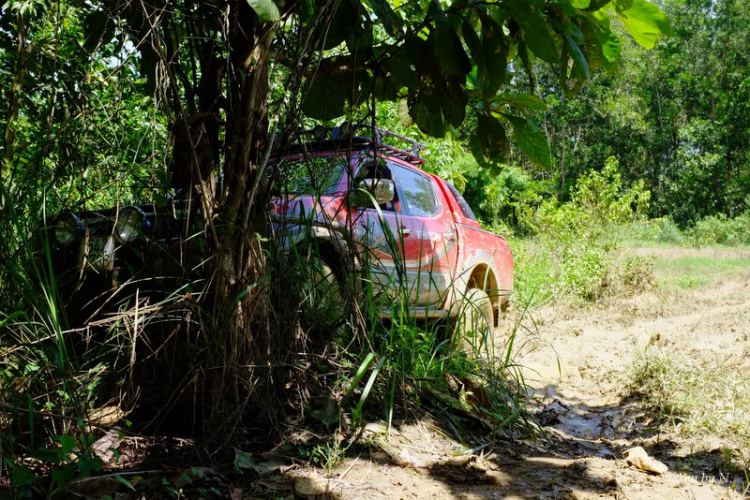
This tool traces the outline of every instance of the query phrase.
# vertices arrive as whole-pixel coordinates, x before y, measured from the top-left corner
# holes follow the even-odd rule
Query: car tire
[[[485,291],[481,289],[469,289],[461,299],[456,303],[452,321],[451,336],[451,344],[454,350],[460,350],[473,357],[477,357],[489,346],[493,345],[493,328],[494,320],[491,300]]]
[[[335,322],[339,322],[344,314],[346,305],[344,301],[344,297],[343,288],[339,277],[328,263],[320,257],[311,257],[309,261],[309,282],[307,288],[308,295],[305,298],[309,308],[317,313],[321,313],[330,319]]]

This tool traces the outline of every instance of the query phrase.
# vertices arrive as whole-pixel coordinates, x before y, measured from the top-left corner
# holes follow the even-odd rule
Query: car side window
[[[402,207],[409,215],[428,217],[436,214],[438,210],[437,200],[433,186],[432,179],[413,170],[391,163],[390,166],[393,171],[394,178],[400,197]]]

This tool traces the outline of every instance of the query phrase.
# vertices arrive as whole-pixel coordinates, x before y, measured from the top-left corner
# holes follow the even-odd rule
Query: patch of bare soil
[[[303,497],[350,499],[463,499],[612,498],[636,500],[659,499],[728,499],[743,498],[729,486],[742,487],[743,478],[716,476],[716,464],[721,443],[716,439],[706,441],[655,432],[654,417],[641,403],[628,399],[625,384],[627,368],[637,354],[650,346],[704,360],[713,360],[750,374],[750,275],[744,275],[703,290],[667,295],[655,291],[624,299],[620,298],[586,309],[547,309],[534,312],[534,321],[527,317],[522,322],[535,336],[524,348],[522,362],[536,416],[547,437],[533,442],[494,438],[472,454],[464,454],[466,447],[449,439],[444,429],[428,416],[419,422],[394,427],[389,435],[382,425],[371,425],[365,435],[367,442],[379,444],[363,448],[359,455],[348,457],[329,476],[324,470],[305,468],[289,471],[283,476],[288,489]],[[623,452],[640,445],[650,457],[665,464],[668,470],[662,474],[648,473],[629,463]]]

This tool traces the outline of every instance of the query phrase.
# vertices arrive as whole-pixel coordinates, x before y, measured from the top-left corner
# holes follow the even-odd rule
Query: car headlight
[[[69,212],[60,215],[56,218],[53,226],[52,235],[55,242],[59,247],[67,247],[76,241],[85,231],[85,227],[79,218],[75,215]]]
[[[150,227],[150,223],[147,221],[145,213],[140,208],[133,206],[123,208],[119,211],[117,221],[115,228],[115,238],[122,244],[127,244],[134,241]]]

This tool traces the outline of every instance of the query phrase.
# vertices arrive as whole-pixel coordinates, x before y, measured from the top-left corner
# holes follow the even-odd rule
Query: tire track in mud
[[[627,298],[619,298],[584,309],[544,309],[522,320],[532,332],[518,361],[523,366],[530,393],[531,405],[546,434],[545,440],[499,440],[489,443],[492,454],[461,455],[465,447],[448,439],[449,431],[428,413],[417,422],[396,422],[390,432],[381,425],[369,425],[365,437],[370,443],[380,443],[340,463],[329,478],[321,469],[306,468],[292,472],[295,493],[304,498],[366,499],[572,499],[677,500],[742,499],[711,475],[701,476],[698,469],[681,470],[680,456],[693,444],[676,437],[649,433],[653,416],[638,402],[628,399],[624,384],[629,363],[648,346],[703,359],[716,359],[741,369],[750,359],[750,275],[741,276],[704,290],[668,295],[654,291]],[[666,463],[670,470],[662,475],[652,475],[629,466],[623,458],[623,450],[640,445],[652,456]]]
[[[742,498],[737,494],[716,484],[738,481],[741,487],[744,478],[715,477],[706,468],[706,460],[711,461],[711,451],[716,451],[721,443],[716,441],[705,443],[675,435],[653,433],[653,416],[638,402],[628,398],[626,386],[628,368],[638,354],[646,349],[661,349],[669,354],[718,363],[750,375],[750,273],[744,273],[717,285],[696,291],[673,294],[651,292],[624,299],[613,299],[601,305],[581,310],[546,309],[536,312],[537,335],[528,353],[520,358],[540,420],[549,434],[555,450],[570,459],[593,460],[614,475],[618,494],[625,498]],[[667,463],[671,470],[662,476],[654,476],[630,469],[622,463],[622,451],[634,446],[642,446],[653,456]],[[693,450],[702,446],[707,450],[698,460]],[[688,467],[691,457],[696,466]]]

